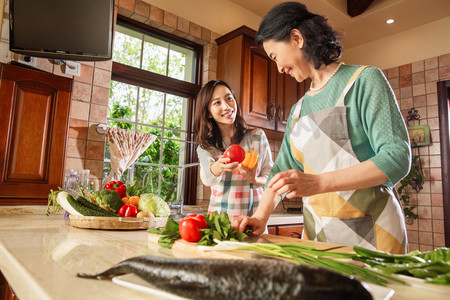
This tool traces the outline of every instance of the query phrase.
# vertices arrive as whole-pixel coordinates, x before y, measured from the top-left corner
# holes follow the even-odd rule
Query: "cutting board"
[[[182,257],[186,258],[190,257],[205,258],[228,259],[246,259],[250,258],[251,254],[242,252],[232,251],[205,251],[198,247],[197,243],[190,243],[180,239],[174,242],[174,244],[171,249],[175,252],[172,253],[178,257],[182,256]],[[336,246],[332,244],[317,242],[287,237],[275,235],[264,234],[261,236],[272,242],[277,243],[295,243],[312,244],[316,246],[316,249],[325,249]],[[155,245],[159,247],[158,240],[161,236],[156,234],[148,233],[148,240],[149,246],[155,247]],[[346,246],[333,251],[336,252],[348,253],[353,251],[351,247]]]

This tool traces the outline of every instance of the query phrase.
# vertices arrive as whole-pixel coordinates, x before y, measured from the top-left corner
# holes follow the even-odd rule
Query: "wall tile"
[[[69,138],[86,139],[87,137],[87,126],[88,122],[87,121],[72,119],[69,122],[69,127],[68,136]]]
[[[75,158],[83,158],[85,157],[86,147],[86,141],[80,139],[68,138],[67,143],[67,152],[66,156],[68,157]]]
[[[411,74],[408,74],[400,76],[399,81],[400,87],[407,87],[411,86],[412,82],[412,76]]]
[[[89,124],[88,131],[88,135],[87,139],[90,140],[100,141],[104,143],[105,141],[105,134],[102,134],[98,133],[97,128],[97,127],[99,123],[95,122],[90,122]]]
[[[203,27],[201,27],[201,36],[202,40],[204,40],[208,42],[211,40],[211,30],[209,30]]]
[[[74,80],[77,81],[89,84],[92,84],[93,73],[93,69],[92,66],[89,66],[84,64],[80,64],[80,76],[74,76]]]
[[[441,168],[430,168],[430,180],[434,181],[437,180],[442,180],[442,172]]]
[[[435,82],[427,82],[426,85],[426,93],[428,94],[432,93],[436,93],[437,91],[437,83]]]
[[[74,81],[73,84],[72,99],[86,102],[90,102],[91,94],[91,86],[90,84]]]
[[[150,16],[150,4],[140,0],[136,0],[135,7],[134,11],[135,13],[147,18]]]
[[[421,72],[425,70],[425,65],[423,60],[419,61],[418,61],[411,64],[411,69],[413,74],[414,73]]]
[[[166,11],[164,13],[164,19],[163,24],[172,28],[175,29],[177,28],[177,16],[173,14]]]
[[[446,66],[446,67],[439,68],[439,78],[442,82],[442,80],[446,80],[450,79],[450,66]]]
[[[72,100],[71,103],[70,114],[70,118],[72,119],[85,120],[87,121],[89,116],[89,103],[79,101],[75,100]]]
[[[441,56],[440,55],[438,59],[439,67],[449,66],[450,64],[450,53],[448,54],[446,54]]]
[[[85,166],[85,168],[90,170],[90,180],[96,178],[100,179],[102,178],[103,168],[103,156],[101,160],[94,160],[86,159]],[[98,186],[94,189],[99,190],[100,188],[100,186]]]
[[[425,71],[425,81],[428,82],[435,82],[439,80],[439,74],[438,69],[432,69]]]
[[[393,77],[395,78],[392,78],[388,80],[390,85],[392,89],[396,89],[400,87],[399,82],[399,78],[397,77]]]
[[[130,11],[134,11],[135,1],[136,0],[120,0],[119,3],[119,7],[122,8],[126,9]]]
[[[434,233],[433,236],[433,246],[436,247],[445,247],[445,234],[441,233]]]
[[[412,74],[412,84],[414,85],[422,83],[425,83],[425,72],[420,72]]]
[[[413,97],[413,99],[414,107],[419,110],[421,118],[422,119],[426,118],[425,114],[424,116],[423,114],[424,110],[426,113],[427,99],[425,95],[420,95],[422,96]],[[418,109],[421,108],[423,109]]]
[[[388,78],[399,77],[399,68],[397,67],[392,67],[394,68],[389,68],[388,71]]]
[[[436,57],[428,59],[425,60],[425,70],[433,69],[434,68],[438,68],[438,58]]]
[[[418,223],[420,230],[420,234],[422,234],[422,232],[432,232],[432,220],[427,220],[418,218]]]
[[[433,232],[436,233],[445,233],[445,228],[444,221],[442,220],[433,220]]]
[[[159,26],[157,26],[163,24],[164,16],[164,12],[163,10],[152,5],[150,9],[150,21],[149,19],[150,25],[157,27],[156,28],[160,27]]]
[[[111,71],[112,69],[112,60],[107,60],[105,61],[98,61],[94,64],[96,69],[100,69],[108,71]]]
[[[401,99],[412,97],[412,87],[410,86],[408,87],[401,87],[400,90]]]
[[[111,72],[104,70],[103,70],[99,68],[95,68],[94,71],[94,79],[93,81],[94,85],[104,87],[109,89],[111,77]]]
[[[443,205],[443,194],[439,193],[440,194],[435,193],[431,193],[431,202],[433,207],[437,207],[438,206],[442,207]]]
[[[414,96],[425,95],[425,84],[416,84],[418,85],[413,85],[413,94]]]
[[[106,88],[97,86],[93,86],[92,89],[92,93],[91,102],[97,104],[99,104],[107,106],[109,101],[109,92],[110,92],[109,88]]]
[[[99,105],[93,104],[91,106],[89,118],[89,121],[92,122],[106,123],[108,107],[103,105]]]
[[[430,105],[436,105],[438,104],[438,100],[437,93],[428,93],[428,91],[426,96],[427,98],[427,104]]]
[[[184,18],[178,17],[177,30],[178,30],[185,33],[189,33],[190,22]]]
[[[65,162],[65,168],[66,170],[70,169],[77,170],[84,169],[84,164],[83,159],[79,158],[74,158],[66,157]]]
[[[420,232],[419,235],[419,241],[420,245],[433,245],[433,241],[432,234],[431,232]]]
[[[441,220],[445,219],[442,217],[444,217],[443,210],[441,207],[433,207],[431,208],[432,218],[435,220]]]
[[[200,26],[197,24],[191,22],[190,25],[190,29],[189,31],[190,35],[194,36],[195,37],[200,38],[202,37],[202,33],[201,26]]]

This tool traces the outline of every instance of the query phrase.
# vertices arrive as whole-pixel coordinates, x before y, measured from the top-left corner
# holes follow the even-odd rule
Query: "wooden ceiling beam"
[[[354,17],[355,17],[363,13],[370,5],[374,0],[347,0],[347,12],[349,16]]]

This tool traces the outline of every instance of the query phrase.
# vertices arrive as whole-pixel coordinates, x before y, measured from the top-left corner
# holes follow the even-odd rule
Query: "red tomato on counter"
[[[122,206],[121,207],[117,213],[119,216],[126,217],[136,217],[138,213],[138,208],[137,210],[136,206],[130,204],[126,204]]]
[[[179,226],[179,232],[182,239],[188,242],[198,242],[203,235],[198,229],[204,229],[208,227],[207,220],[203,215],[199,214],[193,214],[187,216],[180,221]]]
[[[235,162],[241,163],[245,158],[245,150],[240,146],[236,144],[231,144],[225,151],[223,157],[228,158],[230,158],[230,163]]]

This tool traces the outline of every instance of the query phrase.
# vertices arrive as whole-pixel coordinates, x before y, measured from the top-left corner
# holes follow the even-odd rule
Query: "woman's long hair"
[[[325,17],[309,12],[304,4],[297,2],[286,2],[278,5],[271,9],[261,22],[255,40],[258,45],[262,45],[264,41],[268,40],[283,41],[289,41],[292,29],[298,29],[304,38],[303,53],[307,60],[311,62],[317,70],[323,65],[327,66],[340,58],[342,53],[341,38],[333,28],[328,23]]]
[[[199,92],[196,98],[196,103],[194,119],[194,131],[196,135],[196,143],[204,149],[208,150],[215,148],[224,151],[223,137],[217,124],[211,116],[210,118],[209,107],[215,89],[218,85],[222,85],[228,88],[231,92],[233,97],[236,101],[236,118],[234,123],[235,127],[235,132],[230,143],[237,144],[241,141],[248,129],[245,121],[242,116],[240,109],[233,90],[226,82],[219,80],[212,80],[205,84]]]

